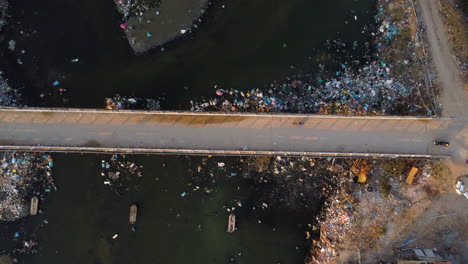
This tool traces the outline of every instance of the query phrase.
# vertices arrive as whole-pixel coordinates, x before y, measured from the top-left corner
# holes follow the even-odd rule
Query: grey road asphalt
[[[205,150],[297,152],[377,153],[432,155],[451,155],[451,149],[434,146],[432,141],[451,129],[455,123],[450,119],[436,119],[361,117],[310,116],[302,115],[255,115],[203,113],[197,114],[190,113],[138,112],[123,111],[117,112],[77,110],[65,112],[58,110],[14,110],[2,109],[0,113],[0,145],[80,146],[118,148],[151,148],[164,149]],[[296,124],[303,121],[302,126]]]

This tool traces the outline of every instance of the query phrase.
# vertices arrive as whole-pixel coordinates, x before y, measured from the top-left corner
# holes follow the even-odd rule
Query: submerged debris
[[[141,169],[144,167],[142,165],[138,165],[134,162],[129,161],[125,155],[112,155],[110,158],[101,160],[101,165],[102,169],[101,172],[101,176],[105,178],[104,183],[105,185],[109,185],[111,189],[119,195],[125,194],[128,190],[133,189],[137,189],[139,184],[142,177]]]

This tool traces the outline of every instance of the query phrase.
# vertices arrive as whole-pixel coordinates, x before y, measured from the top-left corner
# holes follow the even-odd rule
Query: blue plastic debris
[[[79,58],[75,58],[70,61],[74,63],[75,63],[79,61]]]
[[[19,237],[19,233],[17,232],[15,232],[14,235],[15,238]]]
[[[57,86],[61,83],[60,82],[56,80],[55,82],[54,80],[53,84],[52,82],[53,86]]]
[[[181,197],[185,197],[187,194],[188,193],[184,192],[181,194]]]
[[[146,34],[147,37],[152,37],[152,33],[148,32]]]

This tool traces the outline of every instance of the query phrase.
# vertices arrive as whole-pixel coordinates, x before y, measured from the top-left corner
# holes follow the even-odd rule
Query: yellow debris
[[[361,171],[358,176],[358,182],[361,183],[365,183],[367,181],[367,177],[366,174]]]
[[[415,174],[419,171],[418,170],[416,167],[412,167],[412,168],[408,174],[408,175],[405,182],[410,185],[412,184]]]

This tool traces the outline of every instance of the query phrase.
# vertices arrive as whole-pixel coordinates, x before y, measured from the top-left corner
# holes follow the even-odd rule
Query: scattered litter
[[[462,195],[464,191],[465,187],[463,182],[459,180],[458,180],[455,186],[455,190],[457,194]]]
[[[408,245],[408,244],[413,242],[417,240],[413,239],[416,235],[417,234],[413,233],[399,245],[398,248],[404,247],[404,246]]]
[[[101,160],[101,171],[100,175],[105,178],[104,184],[109,186],[117,195],[122,195],[132,188],[137,188],[142,178],[142,174],[141,170],[143,166],[138,166],[135,162],[131,162],[125,155],[112,155],[107,159]]]
[[[12,51],[14,51],[16,46],[16,44],[15,40],[10,40],[8,43],[8,49]]]
[[[436,218],[448,216],[457,214],[456,212],[452,212],[452,213],[443,214],[439,215],[431,216],[430,219],[436,219]]]

